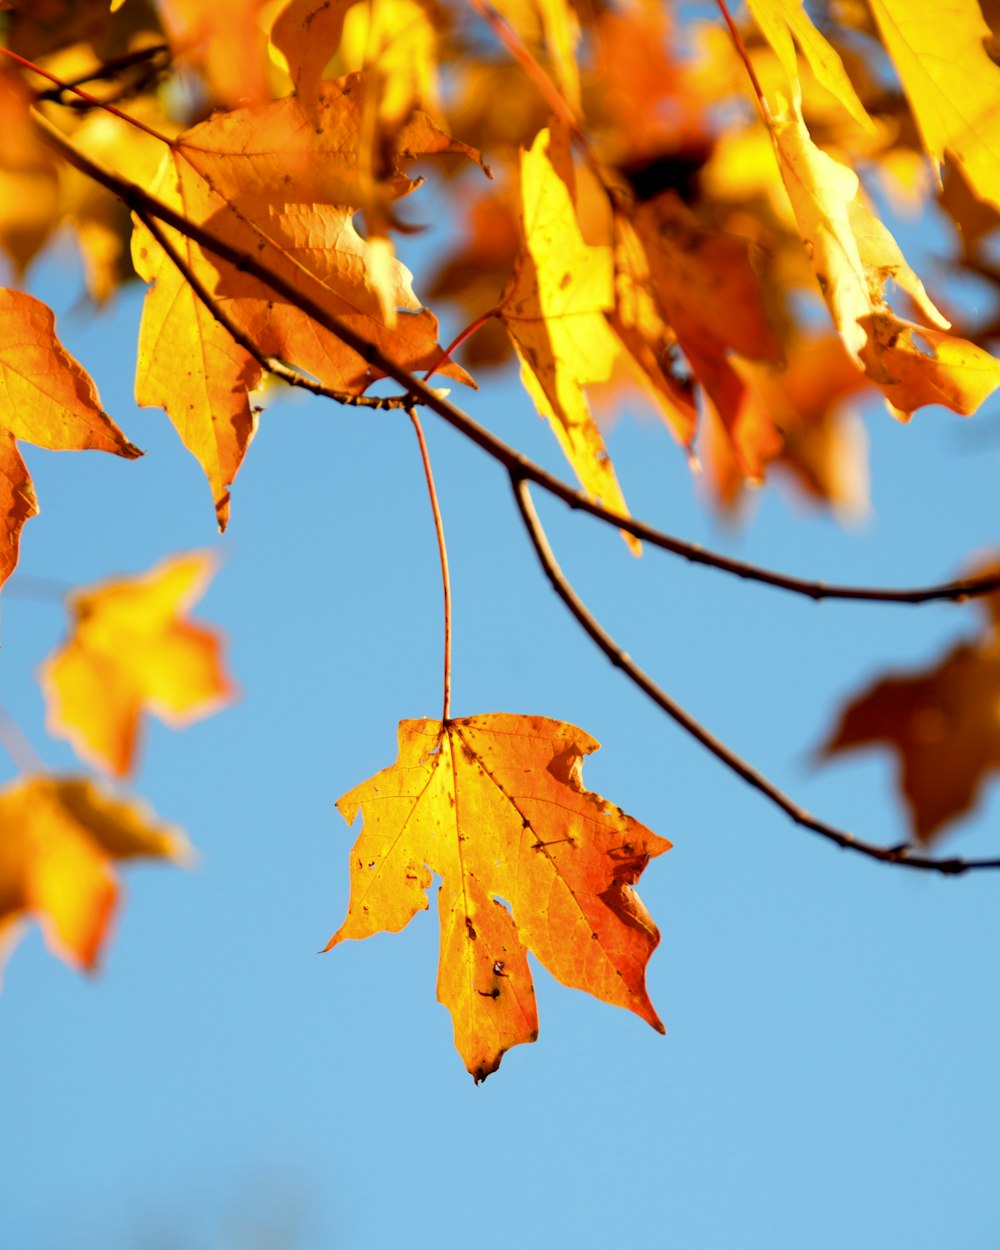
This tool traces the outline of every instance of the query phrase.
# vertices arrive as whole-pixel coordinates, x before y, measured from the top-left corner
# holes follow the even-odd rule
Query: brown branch
[[[107,170],[75,147],[42,116],[35,115],[44,140],[70,164],[111,192],[138,216],[155,217],[208,251],[268,286],[277,295],[299,309],[357,353],[369,366],[400,384],[406,390],[410,404],[420,404],[434,412],[518,478],[529,479],[573,509],[580,510],[617,529],[624,530],[644,542],[695,563],[816,600],[831,599],[887,603],[919,603],[947,600],[955,601],[1000,590],[1000,573],[912,588],[869,587],[831,584],[792,576],[731,558],[679,539],[642,522],[608,509],[520,454],[337,317],[256,258],[159,201],[134,184]]]
[[[442,576],[444,625],[444,658],[442,727],[450,719],[452,656],[451,636],[452,628],[451,588],[447,552],[442,518],[427,445],[417,411],[411,407],[408,412],[418,440],[434,522]]]
[[[957,858],[937,859],[913,852],[908,845],[887,848],[863,840],[812,815],[707,729],[659,686],[636,664],[599,623],[573,589],[556,560],[533,505],[526,479],[512,472],[511,482],[520,513],[540,564],[551,585],[584,631],[613,664],[618,668],[663,711],[725,766],[781,810],[796,823],[844,849],[851,850],[880,862],[952,876],[974,870],[1000,869],[1000,858],[972,860]]]
[[[196,296],[210,314],[227,332],[264,370],[288,385],[306,390],[313,394],[345,405],[378,409],[406,409],[412,406],[414,400],[405,396],[383,397],[358,395],[333,389],[283,362],[262,352],[252,337],[244,331],[206,287],[151,214],[141,209],[133,209],[134,213],[183,276]]]
[[[63,91],[69,91],[90,106],[97,108],[140,130],[168,147],[173,146],[169,138],[135,117],[119,109],[112,103],[102,100],[79,87],[61,79],[33,62],[6,48],[0,46],[0,54],[52,83]]]

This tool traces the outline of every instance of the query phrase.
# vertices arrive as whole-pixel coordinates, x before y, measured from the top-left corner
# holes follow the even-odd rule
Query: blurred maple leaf
[[[0,970],[26,919],[40,922],[49,949],[70,966],[89,971],[97,965],[121,894],[113,863],[147,856],[183,863],[191,856],[187,840],[181,832],[153,822],[148,813],[137,804],[109,795],[85,778],[26,777],[0,791]]]
[[[672,845],[596,794],[582,788],[582,758],[597,749],[597,742],[572,725],[540,717],[493,714],[463,719],[401,721],[397,762],[343,796],[336,805],[350,824],[361,808],[365,823],[351,854],[351,900],[346,918],[325,949],[345,940],[403,928],[418,910],[427,909],[432,872],[443,878],[438,894],[441,941],[437,998],[451,1011],[457,1049],[477,1083],[496,1070],[506,1049],[537,1037],[537,1012],[527,953],[528,947],[561,983],[590,992],[608,1003],[628,1008],[661,1032],[663,1027],[645,991],[645,967],[660,938],[655,925],[632,888],[649,860]]]
[[[47,704],[47,727],[52,734],[69,738],[80,757],[120,777],[133,768],[143,709],[176,728],[211,714],[233,698],[235,691],[221,664],[222,640],[216,630],[186,620],[185,612],[202,595],[216,568],[215,558],[208,552],[196,552],[167,559],[145,575],[103,583],[70,596],[74,623],[71,637],[43,666],[41,677]]]
[[[917,840],[925,844],[938,836],[943,826],[972,807],[989,774],[1000,767],[1000,639],[992,637],[983,642],[958,644],[939,664],[925,671],[884,677],[863,691],[842,710],[837,725],[819,752],[824,758],[868,746],[884,745],[898,756],[899,784],[907,804]]]

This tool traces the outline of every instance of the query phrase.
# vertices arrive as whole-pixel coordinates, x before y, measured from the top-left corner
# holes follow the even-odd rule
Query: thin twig
[[[157,44],[147,46],[108,60],[75,76],[61,80],[60,85],[38,92],[35,97],[36,101],[48,100],[69,107],[96,107],[88,101],[68,101],[63,98],[66,92],[70,92],[88,82],[114,82],[121,88],[116,100],[123,98],[121,91],[125,91],[131,94],[148,86],[153,79],[163,74],[170,64],[170,50],[168,44]],[[137,67],[144,69],[146,73],[134,83],[123,84],[117,81],[124,71]],[[103,101],[100,107],[109,101]]]
[[[74,590],[73,586],[60,580],[26,574],[18,573],[3,585],[3,595],[5,599],[10,597],[40,601],[62,603]]]
[[[19,772],[27,775],[44,773],[46,768],[21,726],[11,715],[4,706],[0,704],[0,746]]]
[[[153,215],[141,209],[134,209],[135,214],[182,275],[196,296],[216,321],[222,326],[238,345],[266,371],[288,385],[302,389],[345,405],[383,410],[392,409],[406,409],[413,406],[413,399],[406,396],[383,397],[359,395],[330,388],[317,380],[262,352],[256,343],[227,312],[222,304],[211,294],[156,220]]]
[[[0,46],[0,54],[36,74],[46,79],[63,90],[69,91],[88,104],[114,116],[129,125],[143,132],[167,146],[172,146],[169,138],[135,117],[124,112],[108,101],[104,101],[79,87],[62,80],[55,75],[7,48]]]
[[[869,587],[833,584],[791,576],[725,556],[677,538],[640,521],[606,508],[516,451],[349,326],[264,263],[149,195],[141,188],[106,169],[73,146],[59,130],[38,114],[34,118],[46,142],[73,166],[117,196],[137,215],[153,216],[245,274],[255,278],[341,340],[375,370],[401,384],[412,402],[428,407],[518,478],[530,480],[569,506],[688,561],[818,601],[826,599],[888,603],[918,603],[961,600],[1000,589],[1000,573],[912,588]]]
[[[531,499],[527,480],[511,473],[511,482],[521,516],[541,566],[553,588],[585,632],[614,665],[618,668],[662,710],[724,765],[779,808],[795,822],[837,845],[881,862],[952,876],[973,870],[1000,869],[1000,859],[963,860],[959,858],[937,859],[914,853],[908,845],[887,848],[863,840],[814,816],[795,802],[764,775],[733,751],[683,708],[642,670],[603,628],[576,593],[563,573],[552,551]]]
[[[440,561],[443,593],[444,637],[443,698],[442,725],[450,719],[451,687],[451,653],[452,617],[449,566],[442,518],[427,445],[417,411],[411,407],[408,412],[418,440],[433,515]]]

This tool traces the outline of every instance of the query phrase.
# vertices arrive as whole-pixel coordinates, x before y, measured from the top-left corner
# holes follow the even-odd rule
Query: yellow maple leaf
[[[26,777],[0,791],[0,966],[29,918],[40,922],[49,949],[70,966],[89,971],[96,967],[120,897],[114,862],[140,858],[165,858],[182,864],[191,856],[187,840],[179,831],[154,823],[147,812],[137,804],[107,794],[89,780],[76,778]]]
[[[143,711],[148,711],[175,728],[209,715],[232,699],[235,691],[221,665],[222,640],[216,630],[189,621],[184,614],[203,593],[215,570],[216,561],[209,552],[196,552],[168,559],[143,576],[106,582],[76,593],[69,599],[74,621],[71,637],[43,666],[41,677],[47,704],[47,727],[51,733],[68,738],[80,756],[117,776],[125,776],[133,767]]]
[[[865,130],[873,130],[874,126],[844,69],[842,61],[836,50],[816,28],[800,0],[746,0],[758,26],[774,50],[793,90],[798,82],[798,70],[795,46],[797,42],[817,80],[848,112]]]
[[[416,0],[293,0],[277,16],[271,29],[271,41],[286,61],[297,93],[304,108],[313,115],[319,98],[321,81],[332,57],[337,53],[340,72],[378,70],[379,88],[377,106],[381,120],[388,125],[399,123],[416,106],[434,106],[437,94],[435,60],[437,30],[427,4]]]
[[[896,415],[905,417],[922,405],[935,402],[967,415],[1000,383],[1000,362],[972,344],[945,333],[950,324],[933,304],[887,228],[863,205],[857,174],[814,144],[795,102],[769,119],[781,172],[801,234],[831,315],[848,351],[883,392]],[[885,301],[884,288],[890,279],[909,296],[922,320],[921,324],[899,317]]]
[[[898,72],[926,148],[938,167],[947,151],[963,169],[979,196],[1000,207],[1000,132],[996,123],[1000,112],[1000,70],[985,50],[991,33],[975,0],[871,0],[870,8],[887,49]]]
[[[558,981],[634,1012],[660,1032],[664,1030],[645,989],[645,967],[660,938],[655,925],[632,887],[649,861],[672,845],[601,797],[582,788],[582,760],[599,746],[589,735],[571,725],[540,717],[493,714],[449,721],[401,721],[397,762],[343,796],[336,805],[350,824],[362,809],[365,823],[351,854],[351,898],[347,916],[326,949],[346,939],[400,931],[419,910],[427,909],[432,872],[443,877],[438,897],[441,943],[437,997],[452,1014],[457,1049],[477,1082],[496,1070],[506,1049],[537,1037],[537,1012],[527,953],[529,947]]]
[[[498,311],[509,331],[522,364],[521,379],[541,415],[547,418],[584,489],[611,509],[627,515],[626,505],[602,436],[594,420],[583,389],[584,384],[607,380],[621,348],[605,317],[615,305],[611,248],[586,244],[577,223],[572,194],[566,179],[572,177],[571,159],[565,142],[554,143],[549,131],[542,130],[529,151],[522,152],[522,244],[515,271]]]

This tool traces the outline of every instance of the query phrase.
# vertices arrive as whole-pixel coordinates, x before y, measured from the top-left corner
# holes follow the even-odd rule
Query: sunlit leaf
[[[538,1026],[528,950],[561,982],[636,1013],[659,1031],[664,1030],[645,989],[645,967],[660,938],[656,927],[632,887],[651,858],[668,850],[671,844],[581,784],[582,762],[599,744],[574,726],[539,717],[494,714],[445,722],[426,720],[401,722],[397,762],[339,799],[338,808],[350,823],[361,809],[365,824],[351,854],[351,898],[347,917],[328,945],[403,928],[418,910],[426,909],[433,872],[441,875],[438,904],[441,933],[438,997],[452,1014],[457,1049],[477,1082],[494,1072],[509,1047],[536,1039]]]

